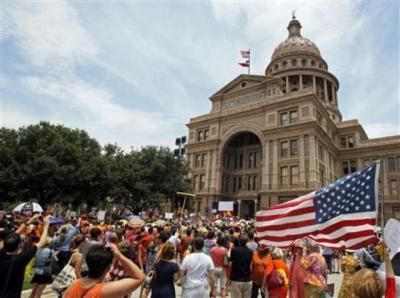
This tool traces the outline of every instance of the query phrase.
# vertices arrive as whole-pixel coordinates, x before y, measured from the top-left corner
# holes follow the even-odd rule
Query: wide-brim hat
[[[130,220],[127,224],[127,226],[131,227],[132,228],[139,228],[145,225],[145,222],[141,219],[132,219],[134,220]]]

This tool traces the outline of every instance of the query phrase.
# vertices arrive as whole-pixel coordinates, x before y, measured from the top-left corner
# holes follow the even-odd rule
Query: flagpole
[[[250,75],[250,71],[251,59],[251,55],[250,48],[248,49],[249,55],[249,64],[248,71],[248,75]]]
[[[381,226],[383,230],[384,224],[384,180],[383,173],[384,160],[382,155],[379,161],[380,165],[380,166],[381,186],[380,192],[381,198]]]

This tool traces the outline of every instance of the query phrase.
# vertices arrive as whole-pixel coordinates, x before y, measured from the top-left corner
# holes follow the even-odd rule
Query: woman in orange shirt
[[[93,298],[107,298],[122,297],[126,295],[129,295],[141,285],[144,281],[145,276],[137,266],[120,252],[115,244],[110,243],[107,248],[102,245],[93,245],[89,250],[86,257],[86,261],[88,266],[88,276],[80,278],[73,282],[66,292],[63,298],[74,298],[78,297]],[[105,282],[105,279],[109,272],[114,258],[120,261],[126,273],[126,277],[117,281]]]
[[[272,259],[266,246],[260,246],[257,251],[253,252],[253,257],[251,265],[252,283],[252,294],[251,298],[257,298],[258,296],[259,289],[262,290],[263,283],[265,275],[269,275],[272,271],[273,266],[272,265]],[[260,291],[263,298],[265,297],[264,291]]]
[[[289,271],[288,267],[284,261],[283,260],[283,253],[281,249],[277,247],[275,247],[272,253],[273,270],[278,270],[278,272],[284,281],[284,285],[278,288],[272,289],[268,291],[269,293],[269,298],[285,298],[287,297],[288,287]]]

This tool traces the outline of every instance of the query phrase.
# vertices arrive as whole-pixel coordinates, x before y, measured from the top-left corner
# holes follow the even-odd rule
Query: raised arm
[[[35,244],[38,247],[36,248],[40,248],[44,247],[45,243],[46,243],[46,239],[48,235],[48,230],[50,221],[48,216],[44,218],[44,222],[43,231],[40,238],[39,242]]]
[[[109,282],[104,284],[102,292],[102,297],[105,298],[121,297],[129,294],[139,287],[144,281],[145,277],[144,273],[130,260],[127,258],[120,252],[115,244],[109,244],[109,245],[115,257],[119,260],[123,267],[128,277],[122,279],[117,281]]]

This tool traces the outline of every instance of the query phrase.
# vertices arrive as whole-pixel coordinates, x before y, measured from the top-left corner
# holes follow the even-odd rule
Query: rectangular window
[[[290,123],[293,124],[294,124],[298,122],[298,112],[296,111],[291,111],[290,114]]]
[[[290,167],[291,173],[291,185],[296,185],[298,182],[299,177],[299,173],[298,166],[292,166]]]
[[[232,189],[233,193],[236,193],[237,185],[237,178],[235,177],[233,177],[233,188]]]
[[[349,166],[348,161],[343,161],[342,164],[343,173],[344,175],[348,175],[350,173],[349,168]]]
[[[284,126],[289,124],[288,113],[286,112],[282,112],[280,115],[280,123],[283,127]]]
[[[242,188],[242,177],[238,177],[238,190],[239,192]]]
[[[325,182],[325,173],[323,168],[320,168],[320,185],[323,186],[324,186]]]
[[[227,161],[226,166],[228,170],[230,167],[230,157],[231,157],[229,153],[227,155]]]
[[[229,186],[230,178],[228,177],[226,177],[225,188],[225,192],[229,192]]]
[[[396,157],[397,163],[397,171],[400,172],[400,156],[398,156]]]
[[[206,175],[202,174],[200,176],[200,190],[203,190],[205,186],[205,176]]]
[[[253,167],[256,168],[257,166],[257,160],[258,154],[256,151],[254,154],[254,160]]]
[[[201,155],[200,154],[196,154],[195,157],[195,167],[197,167],[195,168],[200,167],[200,161]]]
[[[238,154],[235,154],[234,159],[234,169],[237,169],[238,167]]]
[[[389,157],[388,160],[388,171],[390,172],[394,172],[396,171],[395,158],[393,157]]]
[[[282,141],[281,143],[281,147],[280,154],[281,152],[281,157],[287,157],[288,155],[288,141]]]
[[[354,140],[354,136],[348,136],[347,140],[348,148],[354,148],[355,143]]]
[[[347,142],[346,137],[341,137],[340,140],[340,144],[341,148],[347,148]]]
[[[247,190],[250,191],[251,189],[251,184],[252,178],[253,177],[249,176],[247,178]]]
[[[291,140],[290,143],[290,155],[293,156],[297,156],[298,154],[298,142],[296,138],[295,140]]]
[[[281,167],[281,173],[280,177],[281,179],[280,178],[281,185],[288,185],[288,167]]]
[[[252,168],[253,164],[254,155],[251,151],[248,156],[248,167],[249,169]]]
[[[204,134],[203,130],[199,130],[197,133],[197,141],[202,141],[203,140],[203,136]]]
[[[253,176],[252,183],[252,190],[256,190],[257,186],[257,176]]]
[[[194,190],[198,190],[198,177],[199,176],[195,175],[193,177],[193,188]]]
[[[244,154],[240,153],[239,158],[239,168],[242,169],[243,167],[243,155]]]
[[[398,194],[398,184],[397,180],[390,180],[390,188],[392,196],[397,196]]]
[[[356,164],[356,160],[350,160],[350,169],[351,173],[352,173],[356,172],[357,168]]]
[[[203,153],[202,155],[201,164],[202,167],[206,167],[207,157],[207,153]]]
[[[209,129],[204,129],[204,140],[208,140],[209,138]]]

